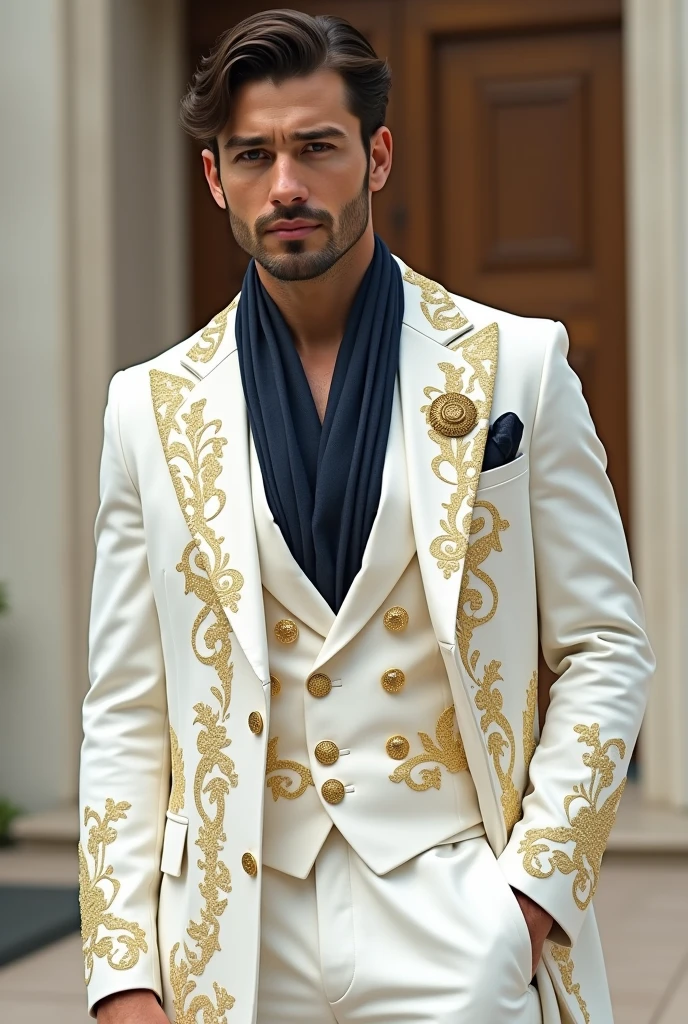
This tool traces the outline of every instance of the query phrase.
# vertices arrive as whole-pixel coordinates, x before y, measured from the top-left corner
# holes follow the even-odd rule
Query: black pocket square
[[[489,428],[488,437],[485,447],[482,467],[482,471],[487,471],[509,463],[515,459],[521,442],[524,426],[518,416],[512,412],[506,412],[498,417]]]

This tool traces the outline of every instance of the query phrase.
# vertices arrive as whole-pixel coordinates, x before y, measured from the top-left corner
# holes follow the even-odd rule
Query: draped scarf
[[[352,304],[335,364],[325,415],[321,424],[303,366],[283,316],[260,282],[254,260],[249,264],[242,287],[235,327],[241,375],[249,421],[269,507],[295,560],[336,614],[339,610],[361,563],[379,503],[397,370],[404,305],[401,271],[385,244],[376,235],[374,254]]]

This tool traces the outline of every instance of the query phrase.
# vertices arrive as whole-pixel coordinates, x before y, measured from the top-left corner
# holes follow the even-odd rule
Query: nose
[[[300,174],[298,164],[286,154],[277,158],[273,165],[269,200],[274,207],[308,203],[309,192]]]

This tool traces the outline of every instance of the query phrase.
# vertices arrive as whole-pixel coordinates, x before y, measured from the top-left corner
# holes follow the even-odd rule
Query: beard
[[[287,281],[302,281],[316,278],[328,272],[360,239],[368,226],[369,208],[368,172],[362,188],[355,197],[344,205],[337,223],[328,211],[315,209],[303,205],[278,208],[270,214],[257,220],[254,230],[228,207],[231,230],[238,245],[261,265],[265,271],[278,280]],[[284,242],[286,251],[276,254],[267,251],[262,240],[270,225],[283,220],[287,221],[298,219],[317,221],[327,233],[327,240],[324,246],[316,251],[307,251],[303,239]]]

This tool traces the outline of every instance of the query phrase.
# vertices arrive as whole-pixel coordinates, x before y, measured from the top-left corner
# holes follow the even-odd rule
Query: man
[[[612,1015],[591,901],[641,720],[652,661],[603,452],[566,354],[566,334],[561,324],[520,318],[456,297],[393,257],[373,232],[370,202],[391,171],[392,139],[384,123],[390,72],[361,35],[339,19],[278,11],[253,16],[220,39],[183,100],[183,126],[202,141],[205,176],[239,243],[252,257],[240,296],[193,338],[113,379],[106,413],[91,634],[91,689],[85,703],[82,791],[84,829],[80,854],[84,952],[91,1010],[103,1024],[329,1024],[512,1024],[609,1023]],[[537,712],[538,643],[557,679],[540,735]]]

